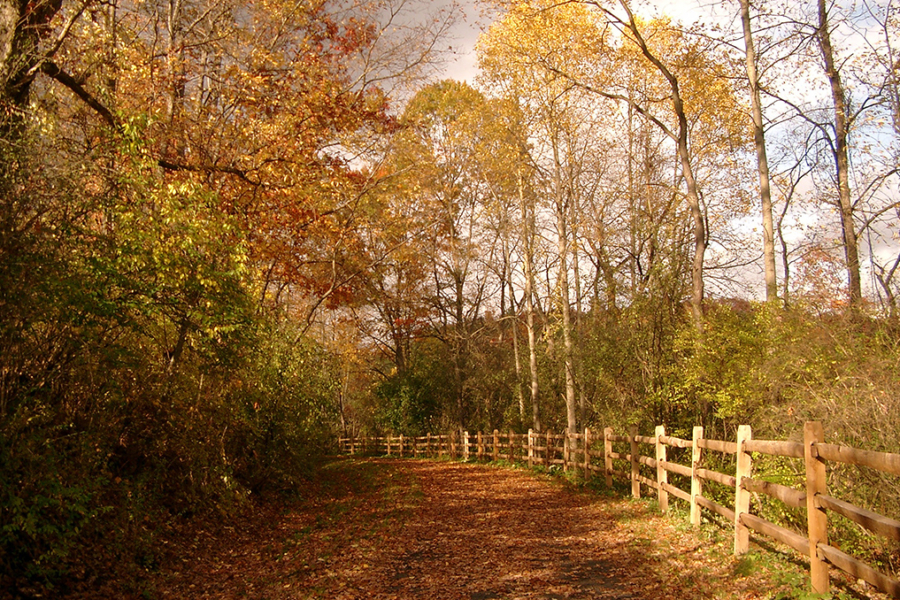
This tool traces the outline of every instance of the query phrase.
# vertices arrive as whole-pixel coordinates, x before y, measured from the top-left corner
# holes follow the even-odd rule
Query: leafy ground
[[[306,599],[564,599],[710,599],[800,598],[806,581],[803,565],[774,549],[756,550],[739,561],[730,556],[730,532],[711,523],[694,532],[683,515],[663,519],[652,501],[637,501],[591,491],[564,478],[518,468],[504,468],[444,461],[372,459],[344,459],[328,465],[302,502],[286,507],[270,503],[228,525],[194,527],[171,533],[162,545],[168,548],[125,593],[113,582],[89,586],[71,595],[77,598],[133,597],[137,598]],[[865,596],[847,590],[840,597]]]

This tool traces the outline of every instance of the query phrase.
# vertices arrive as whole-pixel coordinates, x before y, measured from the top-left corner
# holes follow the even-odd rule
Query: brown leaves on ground
[[[743,565],[729,556],[731,539],[727,531],[709,527],[693,532],[681,517],[661,518],[654,503],[599,496],[555,478],[525,470],[441,461],[347,459],[329,465],[307,501],[290,509],[258,511],[256,516],[215,531],[198,530],[174,543],[181,552],[172,552],[136,592],[150,598],[294,599],[301,598],[354,599],[644,599],[676,597],[682,600],[714,598],[772,598],[777,591],[766,563]]]

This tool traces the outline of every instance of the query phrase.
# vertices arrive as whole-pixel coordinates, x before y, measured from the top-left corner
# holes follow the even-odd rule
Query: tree
[[[762,111],[760,85],[755,47],[753,41],[752,25],[749,0],[740,0],[741,19],[745,50],[745,59],[747,78],[750,90],[751,113],[758,168],[763,229],[763,256],[766,292],[766,298],[769,303],[777,301],[778,292],[775,265],[774,232],[770,178]]]
[[[409,3],[323,2],[235,5],[225,1],[88,4],[0,3],[0,101],[3,117],[0,156],[0,504],[0,587],[51,585],[80,554],[89,562],[101,554],[79,550],[111,540],[128,556],[153,520],[226,506],[263,487],[290,487],[339,428],[340,406],[333,356],[309,335],[317,307],[345,307],[363,293],[364,274],[384,257],[364,252],[374,191],[388,180],[377,159],[396,127],[386,87],[411,78],[434,54],[433,39],[446,27],[448,15],[416,25],[390,9]],[[396,20],[405,20],[398,36],[415,38],[401,54],[390,37]]]
[[[547,54],[559,55],[562,51],[557,39],[545,33],[569,26],[586,37],[577,36],[578,44],[588,44],[590,31],[582,11],[550,11],[523,19],[523,12],[514,9],[480,41],[480,62],[488,80],[516,100],[524,114],[529,130],[523,133],[534,140],[527,146],[521,145],[527,152],[527,159],[534,167],[534,189],[547,197],[555,218],[555,232],[557,269],[556,293],[563,344],[563,374],[565,385],[567,427],[574,431],[577,427],[577,398],[575,344],[571,310],[570,259],[573,240],[570,230],[576,200],[579,166],[584,150],[581,134],[586,122],[572,93],[576,89],[564,78],[534,68],[535,57]],[[533,290],[533,275],[525,274],[525,293],[529,316],[533,308],[528,304]],[[523,221],[527,229],[534,218],[523,201]],[[526,247],[525,268],[527,272],[533,270],[532,257]],[[526,238],[532,233],[526,229]]]
[[[822,55],[825,73],[830,86],[833,109],[833,149],[837,178],[839,208],[848,278],[848,293],[851,306],[858,307],[862,299],[859,256],[857,232],[850,186],[850,166],[848,144],[848,139],[853,118],[847,107],[846,94],[840,70],[837,65],[834,51],[831,40],[830,24],[826,0],[817,0],[818,22],[816,34],[817,42]]]

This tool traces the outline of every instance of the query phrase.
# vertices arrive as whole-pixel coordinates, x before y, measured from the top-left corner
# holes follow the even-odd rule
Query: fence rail
[[[700,525],[702,510],[710,511],[734,524],[734,552],[737,556],[748,552],[750,531],[784,544],[809,558],[812,592],[827,593],[830,588],[829,565],[866,582],[896,598],[900,598],[900,581],[830,545],[827,533],[829,511],[845,517],[875,535],[900,542],[900,521],[829,496],[826,487],[828,463],[844,463],[900,476],[900,454],[868,451],[826,443],[821,422],[806,422],[803,442],[753,439],[750,426],[739,426],[735,441],[706,439],[702,427],[694,427],[691,440],[666,435],[664,426],[657,426],[653,436],[639,435],[637,428],[631,428],[625,436],[606,427],[601,438],[588,429],[580,433],[533,432],[523,434],[496,431],[472,435],[466,431],[416,437],[394,436],[340,439],[341,451],[352,454],[367,453],[417,457],[438,457],[515,462],[580,470],[586,480],[602,472],[609,487],[615,477],[630,481],[632,497],[640,498],[642,485],[655,491],[661,511],[668,511],[669,495],[689,504],[691,524]],[[803,460],[805,468],[804,489],[798,489],[752,477],[753,453]],[[807,513],[806,532],[793,531],[750,513],[750,494],[765,495],[794,508],[805,508]],[[708,452],[735,456],[735,475],[724,473],[703,467]],[[731,506],[722,505],[703,493],[708,482],[730,488]],[[690,464],[669,461],[668,449],[690,450]],[[690,484],[687,490],[668,482],[670,472]],[[653,452],[644,456],[640,452],[650,446]]]

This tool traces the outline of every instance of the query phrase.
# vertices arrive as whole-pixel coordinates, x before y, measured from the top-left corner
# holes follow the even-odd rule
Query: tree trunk
[[[51,21],[62,6],[62,0],[47,0],[35,3],[16,0],[0,0],[0,139],[11,141],[17,136],[23,121],[23,112],[28,104],[31,85],[44,57],[41,55],[40,40],[49,30]]]
[[[560,308],[562,323],[566,400],[567,427],[569,431],[577,431],[577,424],[576,419],[577,411],[573,354],[573,347],[568,274],[568,249],[569,245],[567,217],[570,191],[564,181],[562,173],[563,167],[560,161],[557,144],[559,140],[554,140],[553,147],[555,163],[555,196],[559,265],[558,280]]]
[[[508,285],[510,292],[510,301],[512,330],[511,328],[514,354],[515,369],[516,379],[515,390],[518,403],[518,408],[520,421],[524,421],[525,413],[525,401],[522,386],[522,367],[519,349],[518,323],[518,311],[513,290],[512,273],[513,269],[509,268],[510,262],[510,255],[509,240],[505,231],[503,239],[503,245],[504,259],[507,266],[505,273],[509,280]],[[506,318],[501,312],[501,319]]]
[[[690,159],[689,138],[689,127],[678,79],[649,48],[626,1],[620,0],[621,5],[627,14],[628,20],[626,24],[644,56],[665,78],[670,85],[672,107],[678,122],[678,130],[674,137],[687,189],[687,198],[693,222],[694,254],[691,270],[692,283],[691,306],[692,321],[697,332],[703,330],[702,311],[704,296],[704,264],[707,241],[706,223],[699,191]]]
[[[576,386],[578,394],[578,422],[584,424],[587,416],[587,401],[585,387],[583,359],[584,353],[582,349],[585,341],[580,264],[578,236],[582,215],[582,207],[577,195],[574,202],[572,220],[570,227],[572,235],[572,264],[574,281],[575,305],[575,317],[574,330],[577,349],[574,356],[576,375]]]
[[[529,210],[525,198],[524,185],[521,175],[518,180],[518,191],[524,231],[524,261],[525,279],[526,323],[529,347],[529,363],[531,380],[532,428],[537,431],[541,430],[539,391],[535,327],[534,315],[535,311],[533,293],[534,286],[533,253],[534,236],[533,207]]]
[[[840,73],[836,66],[830,36],[826,0],[818,0],[818,27],[817,38],[824,62],[825,72],[830,84],[833,104],[835,137],[834,156],[836,164],[839,196],[839,205],[849,286],[848,290],[850,307],[858,308],[862,298],[857,232],[855,226],[849,178],[848,138],[850,125],[846,107],[845,93]]]
[[[760,195],[762,211],[763,230],[764,270],[767,302],[777,302],[778,296],[775,262],[775,249],[770,180],[761,105],[758,73],[756,66],[756,58],[752,35],[749,0],[740,0],[745,47],[746,68],[751,94],[751,109],[760,183]]]

